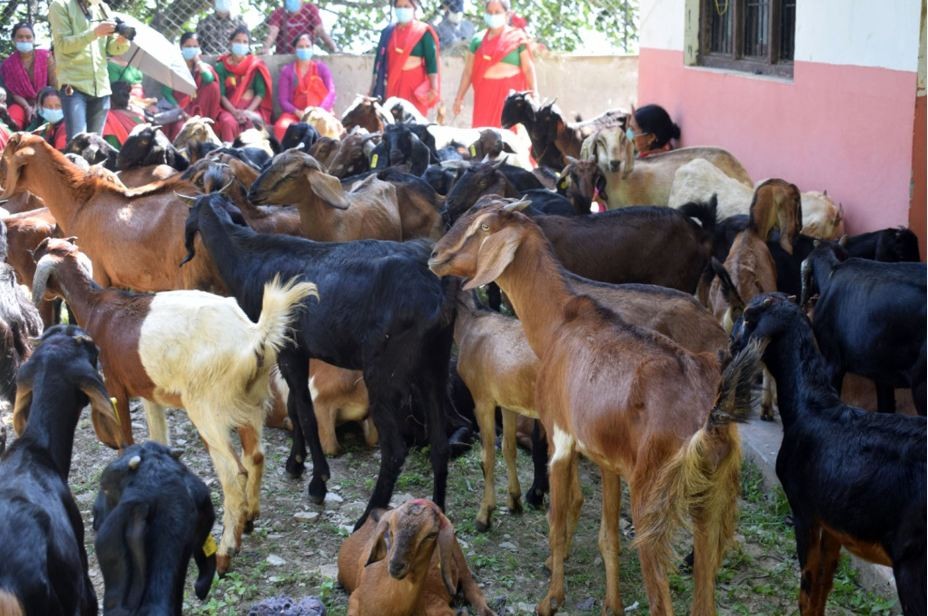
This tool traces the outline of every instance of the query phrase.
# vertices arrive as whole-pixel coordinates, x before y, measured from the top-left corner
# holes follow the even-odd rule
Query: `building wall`
[[[913,163],[913,150],[921,0],[863,1],[821,0],[797,3],[797,16],[794,73],[791,79],[757,76],[746,73],[687,65],[687,58],[693,58],[699,0],[642,0],[638,103],[662,103],[681,126],[683,145],[718,145],[729,150],[742,161],[753,178],[784,177],[806,190],[824,190],[844,205],[849,229],[853,233],[909,222]]]

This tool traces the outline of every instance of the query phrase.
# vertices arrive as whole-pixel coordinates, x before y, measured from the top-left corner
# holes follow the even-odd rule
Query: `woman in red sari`
[[[221,111],[219,79],[215,69],[200,59],[201,51],[196,33],[189,31],[182,33],[180,40],[181,52],[194,79],[197,89],[195,94],[191,96],[172,89],[167,86],[162,86],[162,95],[164,99],[183,110],[186,116],[199,116],[217,121]],[[182,127],[184,120],[180,120],[164,127],[165,132],[172,141]]]
[[[281,69],[278,81],[277,96],[281,113],[274,125],[274,133],[277,140],[281,141],[289,125],[300,120],[300,116],[307,107],[321,107],[328,111],[332,111],[335,98],[335,90],[331,72],[324,62],[312,59],[312,41],[309,33],[302,33],[294,42],[296,60]]]
[[[256,119],[269,126],[273,109],[272,98],[272,81],[267,66],[250,51],[250,34],[246,27],[239,27],[230,36],[230,51],[217,58],[216,70],[219,80],[222,110],[217,119],[219,136],[223,141],[232,142],[242,130],[253,127]]]
[[[21,23],[14,26],[12,33],[15,50],[0,66],[0,77],[13,100],[8,107],[9,118],[15,123],[14,130],[22,130],[32,122],[38,114],[37,103],[37,94],[46,86],[53,85],[54,62],[49,50],[35,49],[33,27],[27,23]]]
[[[530,90],[538,100],[535,68],[524,30],[506,25],[510,9],[508,0],[489,0],[485,6],[485,19],[487,30],[479,33],[472,39],[465,61],[465,66],[453,107],[454,116],[459,115],[463,105],[463,99],[469,87],[473,84],[474,92],[473,127],[500,127],[502,109],[508,92]]]
[[[438,35],[430,25],[415,18],[418,0],[394,0],[393,4],[396,22],[382,31],[375,59],[374,74],[370,94],[384,98],[395,96],[410,101],[423,115],[427,115],[429,109],[437,104],[440,98],[439,55]]]

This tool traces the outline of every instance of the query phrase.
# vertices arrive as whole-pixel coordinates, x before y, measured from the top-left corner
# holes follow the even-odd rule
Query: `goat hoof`
[[[216,572],[220,577],[224,577],[227,572],[229,571],[231,563],[231,555],[228,554],[222,555],[221,554],[216,556]]]
[[[460,427],[451,436],[448,441],[449,458],[455,459],[465,454],[471,449],[473,434],[470,428],[466,427]]]
[[[508,508],[511,514],[523,514],[523,509],[520,497],[510,497],[509,507]]]
[[[540,602],[536,608],[536,613],[540,616],[551,616],[556,613],[563,600],[564,599],[558,600],[558,598],[548,595]]]
[[[301,462],[297,462],[292,456],[287,460],[285,467],[287,472],[290,477],[294,479],[298,479],[302,476],[305,469],[305,464]]]
[[[325,481],[322,478],[316,477],[310,481],[308,488],[308,496],[311,502],[318,505],[323,504],[327,490]]]
[[[243,530],[244,534],[251,534],[254,530],[255,525],[253,520],[247,520],[245,523]]]
[[[486,532],[490,529],[491,525],[490,520],[484,521],[477,519],[475,523],[476,530],[479,532]]]
[[[689,553],[679,565],[678,568],[679,573],[684,574],[690,574],[693,572],[694,560],[694,552],[692,549]]]
[[[539,510],[544,507],[544,494],[542,491],[535,489],[531,489],[526,494],[525,501],[532,509]]]

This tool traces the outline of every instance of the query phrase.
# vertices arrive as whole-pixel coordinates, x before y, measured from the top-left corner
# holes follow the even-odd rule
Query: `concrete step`
[[[752,461],[761,471],[768,490],[780,485],[775,472],[776,457],[782,440],[782,429],[779,421],[767,422],[755,419],[740,426],[743,454],[746,459]],[[856,570],[861,585],[870,592],[898,601],[898,596],[891,568],[867,562],[850,554],[852,567]],[[896,609],[901,612],[897,602]]]

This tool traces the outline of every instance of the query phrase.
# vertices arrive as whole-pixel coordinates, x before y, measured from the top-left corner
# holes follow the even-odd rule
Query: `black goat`
[[[802,264],[802,302],[804,306],[816,291],[820,295],[815,307],[813,329],[821,351],[828,365],[833,387],[840,392],[845,372],[851,372],[873,380],[876,386],[878,409],[884,412],[895,412],[894,387],[912,387],[915,405],[921,416],[927,411],[924,394],[925,372],[914,370],[926,353],[926,265],[919,263],[884,263],[855,257],[841,262],[834,251],[842,251],[839,245],[823,241]]]
[[[782,293],[755,296],[733,332],[733,354],[753,340],[769,341],[763,359],[777,383],[779,413],[783,424],[783,440],[777,457],[776,472],[791,506],[801,572],[799,605],[802,615],[823,615],[842,545],[855,555],[893,568],[902,609],[907,616],[926,614],[926,422],[924,418],[873,413],[844,405],[826,377],[828,369],[816,348],[811,326],[800,309]]]
[[[532,156],[539,165],[559,169],[563,168],[567,163],[555,143],[556,135],[549,134],[538,121],[538,106],[530,99],[531,93],[526,91],[510,93],[505,102],[501,114],[501,126],[508,129],[517,124],[522,124],[526,128],[532,144],[531,151]]]
[[[343,368],[362,370],[369,394],[370,414],[380,434],[381,462],[376,486],[358,526],[363,523],[372,509],[387,506],[407,452],[404,439],[409,411],[400,408],[412,402],[412,411],[427,426],[431,444],[430,456],[434,475],[434,501],[443,507],[445,500],[448,455],[444,403],[453,327],[457,281],[436,278],[427,267],[431,244],[421,239],[402,243],[369,240],[340,243],[325,243],[272,234],[259,235],[234,223],[225,211],[225,197],[215,194],[199,198],[189,213],[186,229],[187,259],[193,256],[194,237],[199,233],[229,289],[247,314],[256,316],[261,306],[263,283],[277,275],[316,281],[323,302],[304,313],[295,325],[295,343],[280,352],[278,365],[290,388],[288,410],[294,427],[292,449],[285,468],[295,477],[302,473],[307,440],[313,460],[313,475],[308,488],[310,498],[318,504],[324,500],[329,471],[319,440],[317,426],[307,386],[307,365],[311,356]]]
[[[211,152],[221,147],[223,147],[213,142],[207,141],[195,141],[187,144],[185,149],[187,159],[191,165],[205,157]]]
[[[176,148],[162,131],[149,125],[139,125],[132,131],[119,151],[117,158],[117,170],[122,171],[139,167],[165,164],[179,171],[185,171],[189,165],[188,159]]]
[[[438,194],[447,195],[456,182],[469,166],[465,163],[454,163],[444,164],[430,164],[421,176]]]
[[[920,261],[918,238],[911,230],[903,227],[888,228],[855,236],[848,237],[844,245],[849,257],[855,257],[864,258],[887,262],[916,262]]]
[[[95,133],[82,132],[77,134],[68,142],[63,151],[66,154],[77,154],[91,165],[102,163],[105,168],[112,171],[117,171],[117,160],[119,151],[115,148],[101,136]]]
[[[162,444],[151,440],[128,448],[105,468],[100,480],[100,487],[94,507],[95,550],[104,578],[105,588],[103,605],[105,613],[182,614],[183,590],[189,559],[193,556],[199,569],[194,591],[201,600],[207,596],[216,570],[216,544],[209,533],[216,518],[209,491],[204,482],[191,472]]]
[[[97,614],[96,596],[88,574],[88,564],[84,541],[84,529],[79,510],[67,485],[75,430],[82,408],[90,401],[94,423],[117,420],[107,392],[96,368],[98,353],[96,346],[83,330],[75,326],[55,326],[46,331],[33,355],[20,371],[13,419],[18,438],[0,458],[0,540],[4,557],[0,560],[0,611],[4,614]]]
[[[317,130],[309,124],[304,122],[297,122],[289,125],[286,130],[280,145],[281,150],[284,150],[302,145],[304,151],[308,153],[311,146],[318,141],[320,136]]]
[[[423,174],[431,162],[438,162],[434,139],[428,131],[426,125],[404,124],[396,124],[385,127],[382,140],[373,150],[371,156],[372,168],[379,170],[392,166],[404,164],[409,165],[410,173],[419,176]],[[426,142],[425,134],[431,139],[431,146]]]

